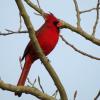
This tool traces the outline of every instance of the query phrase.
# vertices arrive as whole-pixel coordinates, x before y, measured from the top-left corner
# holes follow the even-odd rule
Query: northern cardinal
[[[41,47],[45,55],[48,55],[55,47],[58,41],[59,37],[59,31],[60,33],[59,27],[60,27],[62,23],[51,13],[48,14],[47,12],[44,17],[45,21],[45,22],[40,29],[36,31],[36,36]],[[27,46],[25,50],[23,55],[22,60],[25,58],[25,63],[23,68],[22,71],[21,75],[18,82],[17,86],[24,86],[25,82],[31,66],[34,61],[38,59],[37,53],[35,51],[31,41],[30,41]],[[14,94],[20,97],[22,93],[15,92],[17,93]]]

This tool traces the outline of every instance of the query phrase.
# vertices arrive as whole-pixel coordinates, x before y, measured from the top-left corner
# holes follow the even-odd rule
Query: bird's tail
[[[30,58],[31,57],[27,55],[25,58],[25,63],[23,68],[22,71],[21,75],[17,84],[17,86],[24,86],[26,79],[30,69],[33,62]],[[22,94],[22,93],[15,92],[15,95],[20,97]]]

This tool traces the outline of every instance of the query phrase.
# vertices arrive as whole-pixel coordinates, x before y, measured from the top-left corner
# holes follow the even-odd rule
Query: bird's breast
[[[42,49],[46,56],[47,55],[55,48],[55,47],[57,43],[59,38],[59,34],[57,30],[49,29],[47,31],[43,31],[45,32],[39,34],[37,38]]]

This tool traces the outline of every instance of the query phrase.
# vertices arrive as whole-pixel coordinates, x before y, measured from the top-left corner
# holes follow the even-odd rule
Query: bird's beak
[[[57,28],[58,26],[59,28],[63,26],[62,22],[60,20],[57,24]]]

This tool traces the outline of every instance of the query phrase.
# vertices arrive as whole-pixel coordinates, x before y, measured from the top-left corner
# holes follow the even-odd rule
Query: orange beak
[[[57,25],[57,27],[62,27],[63,25],[61,21],[59,21]]]

